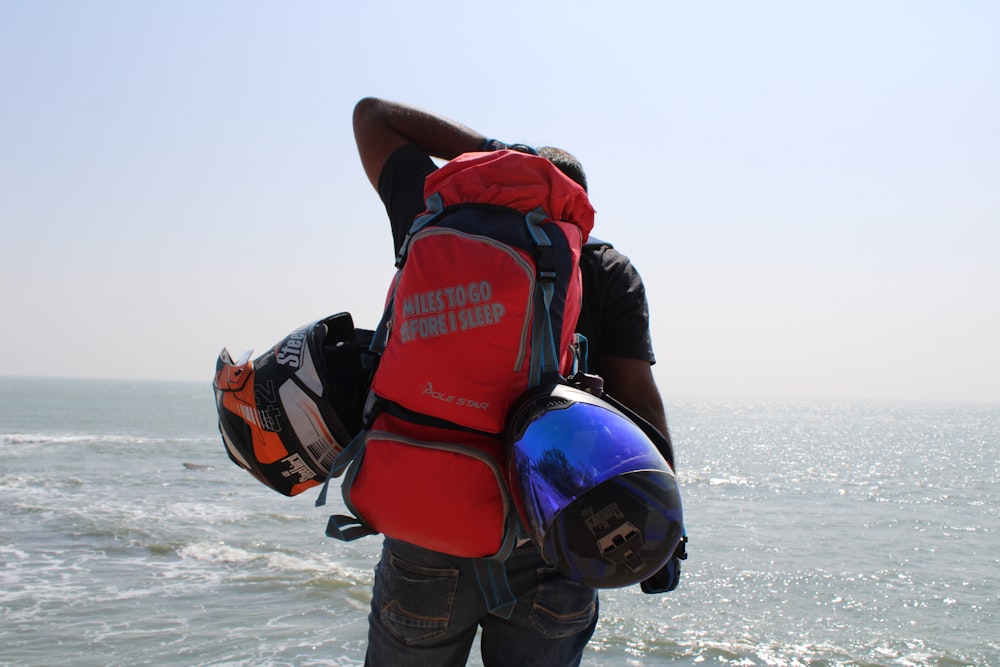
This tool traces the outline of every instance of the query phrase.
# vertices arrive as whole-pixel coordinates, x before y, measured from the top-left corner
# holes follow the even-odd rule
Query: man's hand
[[[681,575],[681,561],[687,559],[686,547],[687,539],[685,534],[681,539],[671,559],[654,575],[640,584],[642,591],[647,594],[656,594],[670,592],[677,588]]]

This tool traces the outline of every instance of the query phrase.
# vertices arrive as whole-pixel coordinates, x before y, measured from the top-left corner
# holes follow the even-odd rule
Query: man
[[[597,593],[564,577],[545,562],[533,544],[520,545],[506,562],[507,576],[518,600],[509,619],[487,612],[471,560],[454,557],[386,538],[376,573],[370,620],[367,665],[394,667],[464,665],[478,628],[482,626],[481,650],[486,667],[539,665],[549,667],[577,665],[597,623]],[[590,370],[604,377],[606,391],[667,434],[664,408],[650,368],[654,360],[649,333],[648,310],[643,283],[628,259],[607,245],[588,245],[582,254],[583,300],[578,330],[588,338]],[[385,205],[391,224],[395,249],[397,253],[414,218],[424,210],[423,180],[437,168],[431,157],[449,160],[468,152],[504,147],[474,130],[442,116],[404,104],[367,97],[356,105],[353,119],[356,142],[364,170]],[[537,151],[586,189],[585,175],[577,160],[564,151],[545,147]]]

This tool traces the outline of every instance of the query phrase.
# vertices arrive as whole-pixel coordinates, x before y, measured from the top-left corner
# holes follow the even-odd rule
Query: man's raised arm
[[[475,151],[482,148],[486,140],[485,136],[457,122],[437,114],[409,105],[371,97],[366,97],[358,102],[354,109],[353,124],[357,148],[366,174],[373,187],[377,188],[380,175],[385,162],[396,149],[408,143],[415,144],[431,156],[449,160],[463,153]]]

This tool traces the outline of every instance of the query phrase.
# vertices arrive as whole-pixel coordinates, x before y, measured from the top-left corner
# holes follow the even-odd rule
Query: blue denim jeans
[[[508,579],[517,601],[509,619],[489,613],[477,580],[472,560],[449,556],[386,537],[376,570],[369,624],[369,642],[365,664],[371,667],[444,667],[465,665],[478,628],[482,626],[481,651],[485,667],[579,666],[584,648],[593,634],[598,618],[597,591],[572,582],[546,563],[532,544],[516,548],[506,563]]]

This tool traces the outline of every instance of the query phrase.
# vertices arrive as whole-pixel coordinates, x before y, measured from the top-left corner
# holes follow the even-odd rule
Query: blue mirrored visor
[[[672,473],[655,446],[639,427],[618,413],[599,405],[577,402],[562,408],[550,410],[536,417],[527,427],[523,435],[512,446],[513,459],[527,517],[537,537],[543,535],[558,513],[575,499],[612,477],[641,470],[654,470]]]

